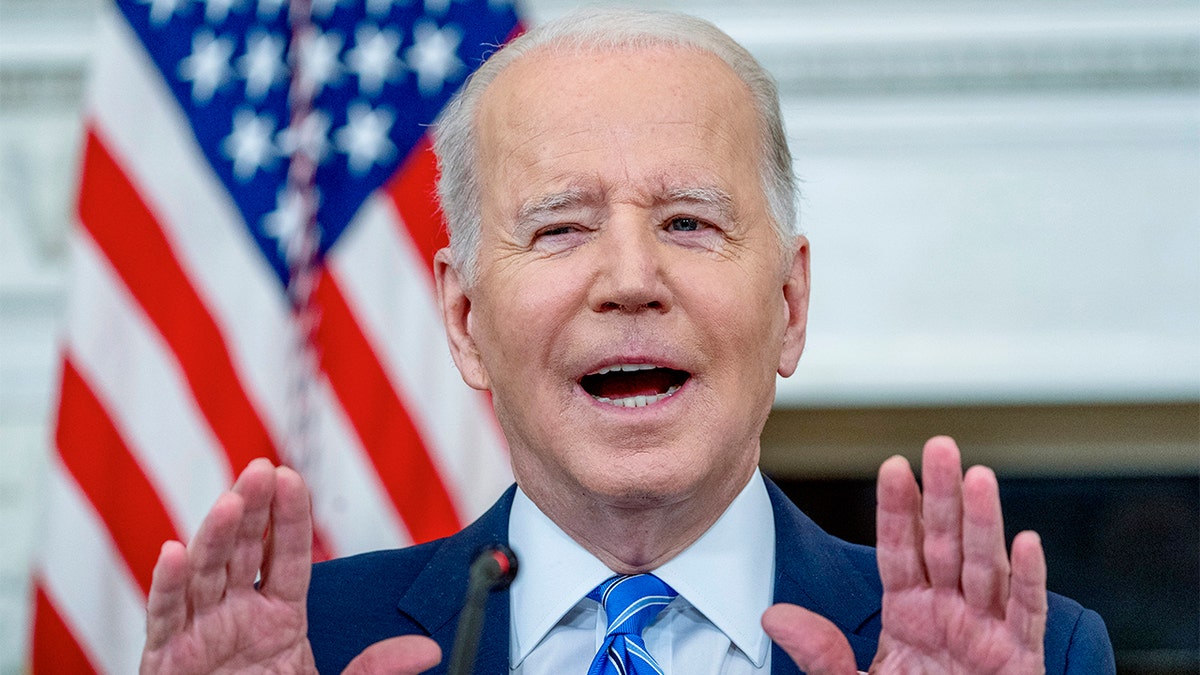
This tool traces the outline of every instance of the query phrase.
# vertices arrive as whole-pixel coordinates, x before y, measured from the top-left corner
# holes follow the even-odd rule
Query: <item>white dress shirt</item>
[[[653,572],[680,593],[644,631],[645,644],[665,673],[696,675],[738,675],[770,672],[770,641],[761,627],[761,614],[772,604],[775,560],[775,535],[772,506],[762,477],[756,470],[749,482],[710,529],[688,548]],[[584,675],[605,637],[607,621],[600,604],[586,597],[589,592],[614,573],[566,534],[518,489],[513,503],[509,525],[509,543],[519,559],[520,571],[510,590],[510,672],[525,675]]]

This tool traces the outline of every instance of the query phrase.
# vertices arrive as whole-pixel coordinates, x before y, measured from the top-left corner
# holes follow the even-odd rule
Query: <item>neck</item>
[[[664,497],[661,501],[645,498],[634,504],[584,491],[566,496],[563,490],[539,491],[536,486],[521,486],[528,497],[569,536],[618,574],[631,574],[651,571],[663,565],[694,543],[716,522],[749,481],[755,467],[751,465],[747,471],[733,472],[717,486],[707,485],[681,497]]]

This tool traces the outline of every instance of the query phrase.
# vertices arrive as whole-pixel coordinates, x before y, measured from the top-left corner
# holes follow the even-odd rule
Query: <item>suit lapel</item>
[[[881,587],[869,549],[848,544],[827,534],[793,504],[773,482],[765,478],[774,513],[776,537],[776,564],[774,600],[798,605],[819,613],[834,622],[849,639],[861,670],[866,670],[877,648]],[[781,675],[798,672],[788,656],[776,646],[772,647],[772,674]]]
[[[423,628],[442,648],[443,662],[429,673],[438,674],[446,672],[467,587],[469,565],[481,547],[494,543],[508,544],[508,521],[515,490],[513,485],[484,515],[459,533],[445,540],[399,601],[398,609]],[[506,590],[492,593],[486,605],[483,631],[476,660],[474,672],[502,675],[508,673],[509,629],[509,594]]]

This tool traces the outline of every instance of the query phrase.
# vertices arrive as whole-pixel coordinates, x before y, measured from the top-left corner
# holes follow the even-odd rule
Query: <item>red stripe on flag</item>
[[[93,128],[89,129],[86,140],[79,203],[80,220],[172,350],[200,410],[220,442],[235,476],[253,459],[264,456],[279,465],[279,455],[256,410],[243,389],[218,326],[182,269],[159,223]],[[314,524],[314,561],[332,557],[319,528]]]
[[[253,458],[266,457],[277,463],[279,456],[262,422],[241,385],[220,331],[177,259],[156,218],[93,129],[87,134],[79,207],[80,219],[174,353],[200,410],[224,448],[234,473],[240,472]]]
[[[431,278],[433,257],[438,250],[448,245],[448,237],[436,192],[437,164],[428,132],[415,146],[400,169],[385,188],[401,218],[402,224],[428,270]]]
[[[55,608],[40,582],[35,584],[35,598],[31,652],[31,669],[33,674],[95,673],[99,670],[94,667]]]
[[[320,312],[316,340],[320,354],[320,363],[332,387],[415,543],[420,543],[451,534],[462,528],[455,508],[419,434],[331,274],[327,271],[322,274],[314,296]]]
[[[63,462],[104,523],[121,555],[144,592],[149,593],[153,570],[163,541],[181,538],[152,485],[143,472],[103,406],[67,357],[63,362],[60,405],[56,433],[56,443]]]

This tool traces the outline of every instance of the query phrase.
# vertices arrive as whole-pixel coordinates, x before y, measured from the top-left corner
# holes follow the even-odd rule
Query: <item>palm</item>
[[[165,545],[156,568],[148,607],[147,642],[140,669],[145,673],[272,672],[279,673],[316,672],[306,636],[306,606],[311,530],[307,493],[297,475],[256,462],[241,476],[233,491],[220,498],[188,548],[174,541]],[[261,569],[263,579],[257,588],[254,582]]]
[[[246,468],[231,491],[220,497],[187,547],[178,542],[166,542],[156,565],[147,608],[147,639],[140,667],[142,673],[182,675],[217,673],[316,673],[316,667],[307,635],[306,599],[311,570],[312,522],[307,489],[299,475],[287,468],[275,469],[266,460],[256,460]],[[423,636],[410,635],[387,639],[369,647],[349,664],[342,675],[415,674],[437,665],[441,657],[437,643]]]
[[[958,673],[1037,673],[1043,667],[1041,650],[1032,650],[1015,638],[1007,623],[1001,618],[968,606],[961,598],[932,589],[909,589],[885,598],[883,609],[883,630],[878,651],[872,666],[872,672],[887,673],[926,673],[932,675]]]
[[[313,659],[306,640],[303,613],[294,606],[277,600],[247,597],[228,598],[220,611],[208,612],[195,617],[186,631],[176,635],[159,649],[147,651],[143,657],[142,672],[167,672],[174,673],[269,672],[273,673],[314,672]]]
[[[1047,609],[1045,564],[1039,538],[1032,532],[1021,533],[1014,541],[1011,562],[1006,552],[997,484],[991,471],[974,467],[963,477],[957,448],[949,438],[934,438],[926,445],[923,466],[923,496],[905,460],[893,457],[881,466],[878,488],[877,544],[879,570],[884,589],[880,641],[870,672],[891,674],[926,673],[1034,674],[1044,672],[1043,643]],[[809,675],[855,673],[855,658],[845,638],[831,622],[807,610],[789,605],[776,605],[763,618],[768,632]]]

